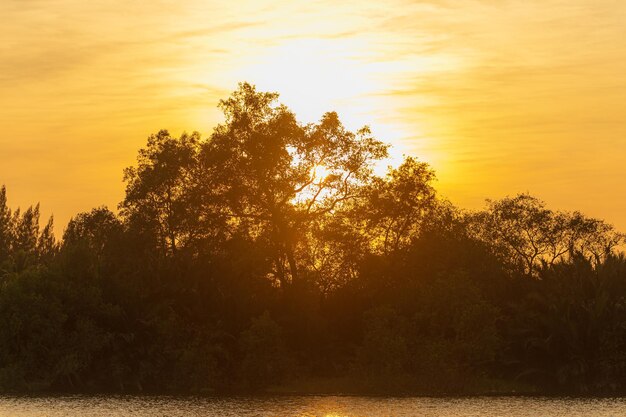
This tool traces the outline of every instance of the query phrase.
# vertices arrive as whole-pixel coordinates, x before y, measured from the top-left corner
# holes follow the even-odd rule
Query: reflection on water
[[[78,396],[56,397],[6,397],[0,397],[0,416],[22,417],[101,416],[131,416],[136,417],[151,416],[217,416],[222,417],[241,416],[356,417],[402,416],[520,416],[613,416],[626,415],[626,399],[521,398],[517,397],[435,398],[386,398],[323,396],[311,396],[208,398],[179,397],[119,396],[86,397]]]

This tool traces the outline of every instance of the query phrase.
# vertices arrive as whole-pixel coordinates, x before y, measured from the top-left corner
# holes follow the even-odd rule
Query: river
[[[67,396],[47,397],[1,396],[0,401],[0,417],[54,417],[77,416],[109,417],[126,416],[137,417],[174,416],[240,417],[253,416],[292,417],[356,417],[421,416],[503,416],[520,417],[553,416],[626,416],[626,398],[598,398],[501,397],[436,398],[418,397],[368,397],[346,396],[290,396],[268,397],[178,397],[156,396]]]

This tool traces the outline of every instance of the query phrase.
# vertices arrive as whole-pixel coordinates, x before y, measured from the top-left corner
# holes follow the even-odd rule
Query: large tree
[[[122,216],[149,241],[153,240],[162,255],[176,255],[179,250],[188,248],[197,240],[202,229],[198,224],[202,217],[197,210],[199,206],[195,200],[194,185],[195,174],[200,143],[200,134],[184,134],[179,138],[173,137],[167,130],[162,130],[148,138],[147,146],[139,151],[137,167],[128,167],[123,175],[126,182],[126,197],[120,205]]]
[[[200,157],[201,171],[207,176],[203,182],[210,190],[203,195],[211,196],[217,192],[228,209],[231,224],[235,229],[244,230],[253,239],[264,239],[272,247],[278,280],[283,283],[297,279],[299,272],[297,252],[302,249],[307,231],[315,221],[328,214],[338,211],[349,201],[355,198],[372,177],[373,163],[387,156],[387,146],[374,138],[367,126],[355,132],[347,130],[334,112],[324,114],[319,122],[314,124],[301,124],[288,108],[277,103],[278,94],[259,92],[250,84],[242,83],[229,99],[219,102],[226,121],[217,127],[210,140],[204,144]]]
[[[498,255],[507,263],[517,267],[529,275],[536,275],[537,267],[543,264],[552,265],[557,262],[580,254],[597,264],[612,253],[624,240],[624,235],[615,231],[612,226],[600,220],[587,217],[578,212],[571,213],[551,210],[545,207],[544,202],[527,194],[518,194],[517,196],[504,198],[496,201],[488,201],[487,209],[472,216],[472,226],[475,234],[493,248]]]

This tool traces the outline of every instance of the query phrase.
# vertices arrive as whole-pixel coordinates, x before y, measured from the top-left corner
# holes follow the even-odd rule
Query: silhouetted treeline
[[[196,133],[176,137],[163,130],[150,137],[135,166],[125,170],[126,195],[117,214],[103,206],[74,216],[58,241],[52,234],[52,220],[40,229],[39,207],[11,211],[4,186],[0,192],[0,389],[7,391],[87,391],[224,392],[271,389],[310,391],[448,393],[531,391],[548,392],[626,392],[626,259],[617,252],[624,238],[609,225],[581,214],[549,210],[540,200],[525,194],[490,202],[482,212],[463,212],[436,194],[432,168],[411,157],[382,177],[375,175],[373,165],[387,156],[387,146],[374,138],[366,127],[354,133],[344,128],[335,113],[326,113],[317,124],[301,124],[290,110],[277,103],[277,94],[257,92],[251,85],[244,84],[220,105],[226,118],[206,140]]]

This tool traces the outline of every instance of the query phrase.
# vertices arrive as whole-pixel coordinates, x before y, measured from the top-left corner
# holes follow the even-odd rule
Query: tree
[[[37,205],[28,207],[23,213],[18,209],[13,212],[12,225],[10,252],[14,269],[19,272],[32,265],[37,264],[39,258],[48,259],[53,256],[56,249],[55,239],[53,233],[53,218],[51,217],[44,229],[40,233],[40,207],[38,203]]]
[[[80,213],[70,219],[63,236],[61,247],[61,251],[67,264],[66,269],[88,271],[98,276],[103,268],[114,269],[112,263],[128,257],[128,254],[124,252],[127,248],[123,240],[125,238],[123,225],[118,217],[106,207],[102,206],[93,209],[89,212]],[[135,258],[138,253],[134,253]]]
[[[388,306],[381,306],[365,313],[363,327],[363,342],[357,354],[360,367],[365,371],[366,375],[381,378],[386,383],[400,379],[407,373],[410,357],[407,339],[408,331],[408,325],[405,318],[400,316],[394,309]]]
[[[411,239],[418,236],[425,223],[433,213],[437,204],[435,191],[431,184],[434,179],[434,173],[427,163],[420,163],[415,158],[407,157],[399,167],[394,169],[390,168],[385,179],[377,177],[367,186],[366,196],[362,205],[356,211],[355,215],[364,222],[363,228],[369,236],[372,245],[377,252],[386,253],[397,250],[409,243]]]
[[[39,235],[37,241],[37,245],[36,250],[39,257],[40,262],[45,263],[49,263],[57,252],[59,247],[53,232],[54,224],[53,216],[51,216],[48,222]]]
[[[514,313],[508,329],[514,361],[518,366],[520,378],[528,379],[547,389],[563,389],[579,392],[589,392],[608,389],[626,374],[626,358],[624,354],[626,343],[625,301],[626,289],[626,262],[623,256],[610,256],[597,265],[579,255],[560,264],[542,267],[538,271],[540,278],[525,295],[521,303],[515,306]]]
[[[3,285],[0,294],[0,389],[16,390],[84,389],[87,383],[98,379],[96,371],[107,360],[105,353],[113,336],[110,325],[119,315],[118,309],[103,300],[100,288],[91,284],[90,280],[71,280],[66,276],[43,268],[37,269],[32,268],[18,273]]]
[[[6,261],[10,254],[12,240],[13,220],[11,211],[7,204],[6,187],[3,185],[0,189],[0,269],[4,261]]]
[[[249,328],[241,333],[239,341],[240,347],[243,357],[241,365],[242,378],[253,388],[270,385],[279,382],[285,375],[289,367],[280,326],[272,320],[267,311],[262,315],[253,319]]]
[[[437,200],[435,191],[431,184],[434,179],[434,173],[426,163],[418,162],[415,158],[407,157],[398,168],[389,167],[386,177],[375,176],[364,183],[354,199],[346,203],[341,211],[327,215],[314,222],[310,233],[308,251],[304,255],[302,260],[310,271],[314,272],[316,280],[320,283],[325,292],[356,278],[365,257],[374,254],[383,255],[405,248],[427,228],[433,228],[438,216],[444,211],[445,203]]]
[[[121,214],[128,222],[136,224],[155,238],[157,247],[162,255],[174,255],[182,248],[189,247],[197,238],[200,230],[198,224],[202,216],[195,210],[199,206],[193,202],[195,197],[192,192],[194,183],[194,171],[197,165],[200,137],[198,133],[184,134],[179,138],[174,138],[164,129],[148,138],[147,147],[139,151],[137,167],[128,167],[124,173],[124,179],[127,183],[125,200],[120,204]]]
[[[527,194],[520,194],[514,197],[509,197],[496,201],[488,201],[488,206],[486,210],[473,215],[471,219],[471,227],[477,237],[487,243],[504,261],[528,275],[536,275],[537,267],[543,263],[552,265],[561,260],[571,258],[574,254],[579,253],[587,257],[592,257],[594,261],[599,261],[611,253],[624,239],[624,235],[616,232],[613,227],[600,220],[588,218],[578,212],[572,213],[548,210],[542,201]]]
[[[362,187],[372,176],[372,163],[387,156],[387,146],[372,137],[367,126],[354,133],[344,129],[336,113],[326,113],[317,124],[303,125],[297,121],[294,114],[283,105],[276,105],[278,94],[257,92],[253,86],[243,82],[229,99],[221,101],[220,105],[225,115],[225,123],[218,126],[211,137],[202,147],[201,167],[206,179],[200,182],[211,189],[203,195],[211,195],[216,190],[227,206],[227,211],[233,226],[239,230],[243,230],[253,239],[266,240],[273,249],[277,279],[283,284],[298,279],[297,250],[305,250],[303,239],[312,223],[323,216],[341,209],[342,205],[356,197]]]
[[[53,235],[53,219],[40,225],[39,205],[21,211],[8,209],[5,187],[0,187],[0,390],[29,390],[203,392],[260,389],[285,382],[305,387],[357,392],[366,388],[378,392],[459,393],[543,389],[601,393],[626,390],[626,259],[615,254],[625,238],[608,224],[576,212],[553,211],[537,198],[524,194],[490,202],[485,210],[468,214],[436,194],[431,166],[411,157],[379,178],[372,168],[388,151],[366,128],[353,132],[343,127],[336,113],[325,113],[317,123],[304,124],[271,93],[259,92],[250,84],[243,84],[220,105],[226,118],[207,139],[197,133],[174,136],[164,130],[150,136],[135,165],[125,171],[126,193],[119,216],[103,206],[72,217],[60,242]]]
[[[26,254],[33,254],[36,250],[39,231],[40,208],[38,203],[35,207],[31,206],[22,213],[21,213],[19,209],[14,212],[14,238],[12,248],[14,252],[22,252]]]

